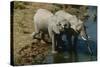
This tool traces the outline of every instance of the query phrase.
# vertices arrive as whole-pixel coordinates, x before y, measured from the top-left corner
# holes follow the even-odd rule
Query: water
[[[89,53],[87,47],[84,41],[80,39],[78,40],[77,49],[75,51],[69,52],[67,50],[63,52],[60,52],[56,54],[52,54],[50,51],[48,55],[43,62],[48,64],[49,62],[49,64],[52,63],[64,63],[73,62],[77,62],[92,61],[96,61],[97,59],[97,24],[95,20],[94,22],[92,15],[93,17],[93,13],[94,15],[96,11],[95,10],[94,11],[95,7],[89,7],[89,11],[88,11],[90,16],[86,22],[85,24],[87,28],[87,33],[89,37],[89,44],[92,50],[93,54],[92,57]]]

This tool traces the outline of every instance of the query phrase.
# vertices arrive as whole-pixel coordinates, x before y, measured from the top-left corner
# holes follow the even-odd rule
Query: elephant
[[[58,19],[58,17],[54,15],[55,16],[50,17],[48,22],[51,24],[48,24],[48,29],[49,35],[52,40],[52,46],[53,52],[51,53],[57,53],[56,49],[58,45],[61,45],[62,44],[62,40],[61,35],[62,37],[62,32],[64,32],[64,28],[66,24],[66,29],[69,28],[69,24],[67,20],[64,19],[60,20],[62,19]]]
[[[84,41],[85,41],[90,54],[91,55],[92,55],[92,51],[90,47],[88,42],[88,38],[85,25],[84,26],[84,22],[79,19],[74,15],[70,15],[72,14],[65,12],[64,10],[60,10],[56,12],[55,15],[59,17],[60,20],[62,18],[67,20],[68,22],[65,23],[68,24],[69,22],[69,27],[66,28],[66,25],[64,25],[64,31],[65,29],[64,33],[65,33],[67,37],[68,43],[70,46],[71,48],[73,44],[75,50],[76,48],[77,43],[79,34]]]
[[[55,49],[55,47],[57,43],[56,40],[57,42],[56,36],[57,38],[58,34],[60,34],[61,31],[64,31],[64,26],[62,26],[66,24],[67,26],[67,21],[65,20],[58,19],[60,18],[58,17],[57,16],[53,14],[49,11],[45,9],[38,9],[35,15],[34,16],[34,21],[35,33],[34,31],[32,35],[33,37],[34,38],[39,39],[43,39],[45,42],[44,35],[47,34],[48,34],[50,39],[51,39],[52,45],[52,53],[57,53]],[[35,37],[38,35],[40,35],[40,37]]]

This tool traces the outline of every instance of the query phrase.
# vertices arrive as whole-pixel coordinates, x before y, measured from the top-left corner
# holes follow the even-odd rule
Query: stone
[[[34,44],[38,43],[38,41],[39,40],[35,39],[33,41]]]
[[[40,43],[42,44],[46,44],[46,41],[45,43],[42,39]]]

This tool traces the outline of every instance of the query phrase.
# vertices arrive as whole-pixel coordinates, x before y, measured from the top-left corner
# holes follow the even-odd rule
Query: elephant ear
[[[57,34],[60,34],[60,28],[59,30],[60,26],[56,23],[53,23],[52,26],[52,31]]]
[[[77,18],[77,23],[73,26],[75,26],[75,29],[73,30],[79,31],[83,28],[84,24],[84,22]]]

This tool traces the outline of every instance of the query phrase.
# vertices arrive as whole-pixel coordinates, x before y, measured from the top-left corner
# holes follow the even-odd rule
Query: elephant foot
[[[53,54],[56,54],[58,52],[56,51],[52,51]]]

